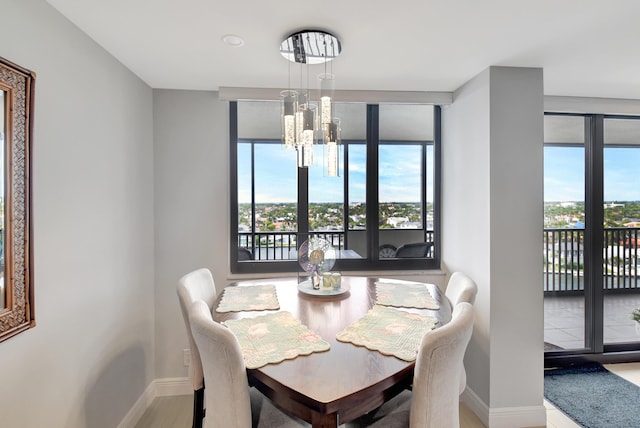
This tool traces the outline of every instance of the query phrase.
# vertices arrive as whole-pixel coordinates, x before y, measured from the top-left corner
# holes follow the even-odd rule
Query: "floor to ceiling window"
[[[546,115],[545,120],[544,176],[544,265],[545,350],[566,349],[581,349],[585,347],[584,330],[585,321],[584,258],[585,205],[585,119],[581,116],[554,116]]]
[[[239,101],[230,103],[231,155],[231,237],[230,255],[232,272],[280,272],[297,270],[297,250],[302,241],[313,235],[328,240],[339,255],[334,269],[422,269],[439,268],[438,192],[439,180],[439,108],[431,105],[413,104],[392,104],[334,103],[334,114],[341,118],[342,142],[339,148],[338,176],[329,176],[327,169],[327,147],[321,143],[314,146],[312,164],[305,168],[297,168],[295,149],[286,149],[280,142],[280,103],[267,101]]]
[[[630,316],[633,308],[640,308],[640,280],[638,267],[640,219],[640,118],[603,117],[603,177],[605,242],[604,247],[604,264],[603,268],[605,277],[604,288],[603,329],[604,344],[621,344],[640,340],[640,336],[636,332],[635,323]]]
[[[584,115],[546,114],[545,119],[545,226],[544,234],[545,356],[549,365],[587,355],[591,358],[638,358],[636,351],[640,350],[640,339],[631,316],[634,309],[640,307],[640,279],[638,275],[638,232],[640,228],[640,178],[637,173],[640,169],[640,118],[604,115]]]

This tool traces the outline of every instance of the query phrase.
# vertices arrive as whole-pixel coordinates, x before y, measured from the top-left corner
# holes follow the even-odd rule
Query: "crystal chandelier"
[[[333,116],[333,105],[334,75],[327,71],[327,64],[341,53],[341,42],[333,35],[324,31],[312,30],[304,30],[292,34],[283,41],[280,47],[281,54],[292,63],[300,63],[300,88],[296,90],[291,89],[290,79],[291,71],[289,67],[289,88],[281,93],[281,104],[282,140],[286,148],[297,149],[297,167],[305,168],[313,163],[313,148],[318,136],[322,135],[327,161],[327,176],[337,176],[339,159],[338,148],[340,141],[340,121]],[[320,101],[319,106],[312,102],[309,93],[309,65],[324,64],[324,73],[319,75],[320,85]],[[302,88],[303,72],[306,68],[307,83],[306,87]]]

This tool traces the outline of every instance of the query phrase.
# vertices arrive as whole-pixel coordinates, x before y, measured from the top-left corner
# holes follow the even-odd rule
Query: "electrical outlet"
[[[183,362],[185,367],[188,367],[191,363],[191,356],[190,349],[184,349],[183,352]]]

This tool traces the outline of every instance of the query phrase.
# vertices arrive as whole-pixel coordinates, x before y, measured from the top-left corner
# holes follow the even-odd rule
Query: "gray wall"
[[[154,90],[155,189],[156,285],[155,294],[156,302],[155,333],[157,349],[156,378],[187,376],[187,368],[183,366],[183,349],[188,348],[187,337],[176,294],[177,281],[183,275],[196,268],[207,267],[212,271],[218,290],[226,285],[229,271],[228,243],[229,179],[228,104],[218,100],[217,92]]]
[[[490,67],[454,93],[454,103],[443,112],[443,212],[443,261],[449,271],[460,270],[469,274],[478,284],[477,314],[474,333],[465,358],[469,385],[477,397],[471,403],[489,426],[496,427],[543,425],[545,418],[542,387],[543,355],[543,306],[541,261],[543,208],[543,98],[541,69]]]
[[[153,247],[153,173],[152,90],[42,0],[0,0],[3,21],[0,27],[0,55],[36,72],[33,195],[36,327],[0,344],[0,427],[73,427],[112,428],[118,424],[154,378],[153,313]]]

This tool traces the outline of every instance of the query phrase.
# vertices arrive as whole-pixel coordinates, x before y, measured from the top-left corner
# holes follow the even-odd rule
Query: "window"
[[[389,269],[420,269],[439,268],[438,192],[439,180],[439,107],[432,105],[341,103],[334,104],[334,115],[341,118],[342,143],[339,149],[339,177],[328,177],[326,167],[326,147],[322,144],[314,145],[313,164],[306,168],[297,168],[295,150],[287,149],[281,143],[280,118],[280,103],[272,101],[239,101],[230,103],[231,157],[231,229],[230,240],[231,268],[233,273],[299,271],[296,248],[311,235],[327,239],[337,251],[338,258],[333,270]]]
[[[640,182],[637,172],[640,167],[640,117],[596,114],[574,114],[546,113],[545,118],[545,225],[544,234],[545,356],[546,364],[551,365],[574,360],[577,355],[590,354],[597,359],[604,354],[624,353],[614,358],[637,358],[640,345],[631,312],[640,305],[640,272],[638,265],[640,234]]]

